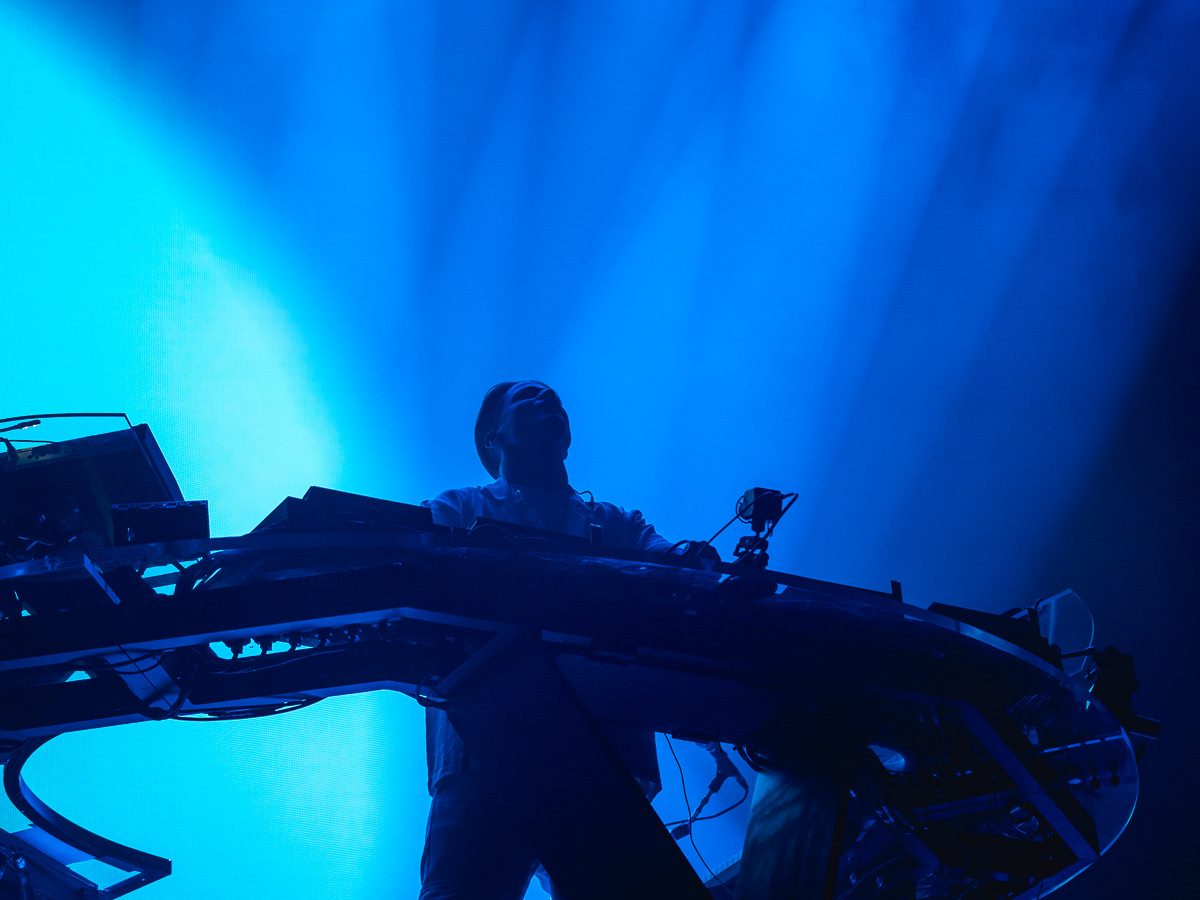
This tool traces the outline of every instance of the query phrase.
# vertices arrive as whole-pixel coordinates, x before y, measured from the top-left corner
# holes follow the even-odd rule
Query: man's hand
[[[707,559],[716,562],[722,562],[720,555],[712,545],[705,541],[687,541],[680,544],[682,558],[692,560]]]

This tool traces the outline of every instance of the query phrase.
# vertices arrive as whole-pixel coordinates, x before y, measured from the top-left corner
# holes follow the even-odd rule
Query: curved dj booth
[[[725,886],[702,884],[606,741],[599,725],[613,723],[736,745],[759,772],[745,848],[721,879],[740,898],[1030,898],[1047,895],[1108,851],[1132,815],[1139,788],[1133,738],[1156,736],[1158,725],[1131,712],[1132,662],[1114,650],[1093,654],[1086,674],[1067,675],[1058,650],[1039,634],[1035,609],[996,616],[951,607],[914,608],[891,594],[826,583],[749,566],[617,550],[570,539],[516,534],[495,525],[464,531],[434,527],[424,509],[315,490],[303,500],[289,499],[255,532],[240,538],[138,541],[133,529],[94,545],[0,566],[0,746],[6,792],[33,825],[26,834],[0,833],[0,849],[9,861],[0,880],[0,896],[115,897],[169,874],[170,862],[112,843],[65,820],[40,802],[20,777],[21,766],[42,743],[63,732],[155,718],[239,718],[288,711],[332,695],[389,688],[443,708],[501,797],[511,805],[559,889],[569,898],[729,896]],[[67,867],[53,850],[67,846],[126,870],[130,877],[102,891]],[[181,508],[171,493],[144,505]]]

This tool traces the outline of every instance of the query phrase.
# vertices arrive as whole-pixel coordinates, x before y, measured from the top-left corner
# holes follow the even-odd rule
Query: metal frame
[[[96,895],[103,900],[112,900],[171,874],[171,861],[128,847],[95,834],[70,821],[56,812],[37,797],[24,781],[21,771],[31,755],[54,736],[30,738],[10,754],[4,765],[3,779],[5,791],[12,803],[34,825],[53,837],[110,866],[133,874],[106,889],[96,888]]]
[[[118,566],[175,565],[198,559],[218,575],[188,591],[194,577],[183,575],[177,595],[160,603],[121,596],[117,590],[101,605],[0,621],[0,674],[44,673],[55,667],[100,665],[97,679],[20,688],[36,700],[21,718],[0,709],[0,736],[40,740],[60,732],[182,712],[195,714],[385,688],[436,703],[450,693],[455,671],[497,635],[528,628],[561,670],[583,706],[599,717],[701,739],[752,742],[757,728],[796,704],[852,688],[861,695],[920,698],[955,709],[1024,794],[1038,793],[1037,809],[1079,858],[1053,877],[1060,884],[1096,858],[1116,838],[1121,811],[1111,812],[1102,842],[1087,832],[1084,811],[1052,768],[1028,762],[1037,753],[1005,710],[1003,700],[1044,691],[1087,718],[1096,734],[1107,728],[1124,740],[1112,753],[1133,759],[1125,731],[1081,683],[1034,655],[978,628],[897,602],[894,595],[706,560],[689,565],[661,555],[597,548],[484,540],[449,531],[250,535],[246,537],[125,547],[94,554],[39,560],[0,568],[0,582],[78,577],[104,580]],[[322,634],[320,647],[293,646],[264,669],[251,660],[203,671],[189,655],[196,644]],[[138,696],[121,663],[146,653],[162,654],[152,666],[155,688]],[[260,565],[296,551],[315,551],[301,569]],[[161,588],[181,576],[170,572],[153,580]],[[81,837],[51,817],[43,815],[61,833]],[[121,713],[107,710],[120,697],[128,698]],[[92,844],[109,854],[130,849]],[[14,786],[26,797],[17,766]],[[946,684],[956,685],[957,696],[944,696]]]

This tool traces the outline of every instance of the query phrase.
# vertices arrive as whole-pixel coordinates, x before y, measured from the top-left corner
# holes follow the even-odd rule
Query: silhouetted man
[[[655,532],[638,511],[628,512],[611,504],[587,501],[570,487],[564,461],[571,441],[569,420],[557,394],[543,383],[525,381],[500,383],[486,393],[475,424],[475,442],[481,462],[496,481],[488,486],[448,490],[429,502],[435,523],[466,528],[479,516],[585,537],[591,525],[600,525],[606,546],[659,551],[671,551],[671,544]],[[427,709],[427,747],[432,801],[422,864],[422,900],[521,900],[538,865],[537,858],[503,808],[493,799],[444,712]],[[608,725],[603,731],[649,798],[656,794],[660,785],[654,733]]]

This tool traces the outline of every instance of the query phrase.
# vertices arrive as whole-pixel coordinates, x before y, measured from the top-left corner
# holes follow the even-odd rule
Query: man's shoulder
[[[595,512],[599,512],[606,517],[612,519],[620,519],[629,520],[637,518],[641,518],[642,514],[638,509],[628,510],[624,507],[610,502],[596,500],[588,504],[591,509]]]
[[[425,503],[448,502],[469,498],[479,497],[485,489],[481,486],[468,486],[466,487],[452,488],[441,492],[430,501]]]
[[[495,485],[453,488],[442,492],[432,499],[422,504],[431,508],[436,524],[465,527],[495,498],[490,490]]]

